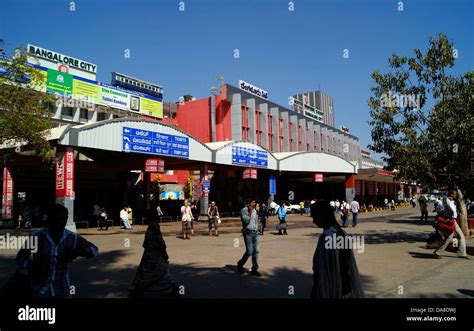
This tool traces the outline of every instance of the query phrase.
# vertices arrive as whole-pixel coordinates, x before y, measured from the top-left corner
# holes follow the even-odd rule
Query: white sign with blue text
[[[127,127],[123,127],[122,142],[122,151],[129,152],[144,153],[148,154],[163,155],[175,157],[189,158],[189,139],[186,137],[178,136],[151,131]]]
[[[261,167],[268,167],[268,156],[267,152],[253,148],[242,146],[236,145],[232,145],[232,164],[241,165]]]

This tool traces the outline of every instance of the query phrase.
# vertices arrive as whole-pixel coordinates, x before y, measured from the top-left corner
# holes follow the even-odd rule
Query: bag
[[[440,231],[445,232],[451,232],[455,231],[456,226],[456,222],[455,219],[447,219],[443,217],[439,216],[437,216],[434,223],[434,228]]]
[[[276,230],[286,230],[288,227],[287,223],[280,223],[276,225]]]
[[[217,224],[221,224],[221,219],[218,217],[216,217],[217,221]]]

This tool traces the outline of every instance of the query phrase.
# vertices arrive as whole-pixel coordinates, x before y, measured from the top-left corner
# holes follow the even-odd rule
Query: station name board
[[[70,67],[85,71],[96,75],[97,69],[97,65],[65,55],[43,48],[33,45],[28,44],[27,49],[27,53],[32,56],[56,63],[62,63],[67,65]]]
[[[255,95],[266,100],[268,99],[268,92],[251,84],[246,82],[242,80],[239,80],[239,87],[240,89]]]

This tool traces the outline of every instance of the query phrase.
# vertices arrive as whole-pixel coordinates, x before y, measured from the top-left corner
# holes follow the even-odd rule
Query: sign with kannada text
[[[235,144],[232,147],[232,164],[238,165],[253,166],[262,167],[266,168],[268,165],[268,156],[267,152],[258,149]]]
[[[150,154],[171,156],[174,157],[189,158],[189,138],[181,136],[177,136],[158,132],[127,127],[123,127],[122,138],[122,151]]]

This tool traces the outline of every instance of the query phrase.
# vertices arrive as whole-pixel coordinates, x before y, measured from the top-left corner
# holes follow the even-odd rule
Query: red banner
[[[314,182],[323,182],[324,179],[323,174],[317,173],[315,173],[314,176]]]
[[[72,147],[67,147],[66,150],[60,159],[56,164],[56,198],[62,198],[66,197],[69,198],[74,198],[74,152]]]
[[[242,178],[245,179],[257,179],[257,169],[253,168],[249,168],[244,170]]]
[[[11,176],[10,170],[6,167],[4,167],[3,175],[3,179],[2,210],[2,219],[12,219],[13,197],[13,180]]]
[[[165,171],[165,163],[163,159],[153,158],[149,159],[147,159],[145,165],[145,172],[158,173],[164,173]]]

